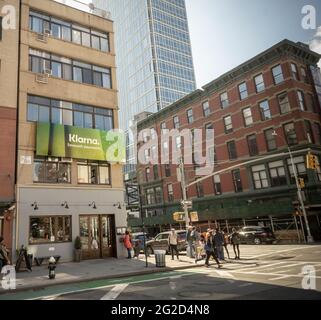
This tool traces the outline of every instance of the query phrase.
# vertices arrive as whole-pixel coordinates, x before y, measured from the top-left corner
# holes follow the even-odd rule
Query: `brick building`
[[[239,167],[218,174],[188,188],[188,198],[193,200],[193,211],[197,211],[199,216],[199,224],[205,227],[214,222],[227,228],[248,224],[259,224],[272,225],[273,229],[300,228],[300,221],[295,216],[297,205],[296,186],[287,146],[291,148],[299,177],[305,180],[305,203],[312,232],[316,238],[320,237],[321,189],[321,173],[319,165],[316,170],[307,170],[305,161],[308,151],[320,156],[321,148],[320,106],[312,74],[316,74],[316,66],[320,58],[318,54],[309,50],[306,45],[284,40],[230,71],[161,111],[152,115],[138,123],[138,131],[145,129],[155,129],[159,137],[162,129],[189,129],[202,128],[205,132],[206,128],[213,128],[215,133],[215,147],[210,154],[215,165],[214,172],[222,171],[226,168],[239,164]],[[172,212],[182,211],[180,203],[182,198],[180,182],[177,182],[176,164],[149,165],[139,164],[138,169],[138,180],[141,185],[145,225],[155,232],[174,224]],[[185,165],[186,180],[189,184],[199,178],[195,174],[195,165]],[[141,220],[129,219],[131,227],[140,226]],[[249,160],[254,160],[252,164],[244,165],[240,164]],[[203,153],[206,146],[203,142]],[[184,141],[180,142],[184,149]],[[158,147],[160,153],[160,141]]]

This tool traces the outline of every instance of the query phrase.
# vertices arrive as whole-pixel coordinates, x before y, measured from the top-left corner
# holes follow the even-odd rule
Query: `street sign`
[[[187,206],[187,208],[192,208],[192,201],[184,200],[186,201],[182,200],[184,201],[181,201],[182,206],[185,207],[183,206]]]
[[[185,221],[185,213],[183,212],[176,212],[174,213],[173,214],[173,220],[176,221]]]
[[[198,222],[199,220],[198,216],[198,212],[196,211],[192,212],[190,212],[190,217],[192,222]]]

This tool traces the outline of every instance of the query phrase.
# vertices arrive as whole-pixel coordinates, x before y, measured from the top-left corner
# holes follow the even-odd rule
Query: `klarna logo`
[[[95,145],[99,145],[99,141],[97,139],[87,138],[82,137],[77,134],[69,134],[69,142],[73,143],[86,144]]]

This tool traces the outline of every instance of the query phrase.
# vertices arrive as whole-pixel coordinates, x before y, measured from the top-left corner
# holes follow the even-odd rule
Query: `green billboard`
[[[39,156],[47,156],[73,158],[79,159],[98,160],[112,162],[118,162],[125,163],[126,154],[125,153],[125,139],[123,133],[115,130],[105,131],[94,129],[80,128],[71,126],[46,123],[37,123],[36,154]]]

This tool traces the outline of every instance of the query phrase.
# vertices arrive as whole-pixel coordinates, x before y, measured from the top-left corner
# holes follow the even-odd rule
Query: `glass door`
[[[114,216],[112,215],[103,215],[102,217],[101,215],[102,245],[102,256],[103,258],[110,257],[115,257],[116,255],[116,248],[115,231]]]

